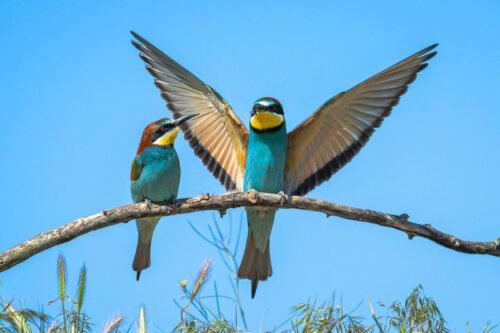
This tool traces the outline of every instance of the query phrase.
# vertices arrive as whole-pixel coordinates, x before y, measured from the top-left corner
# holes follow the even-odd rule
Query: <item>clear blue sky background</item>
[[[344,204],[396,213],[408,213],[415,222],[426,223],[468,240],[493,240],[499,236],[500,164],[500,95],[497,88],[500,75],[499,1],[464,2],[428,1],[285,2],[238,4],[232,2],[156,1],[1,1],[0,6],[0,111],[2,208],[0,250],[4,250],[39,233],[61,225],[76,218],[130,202],[129,168],[145,124],[170,114],[130,42],[129,29],[141,33],[223,95],[246,124],[253,101],[266,95],[277,97],[284,106],[290,130],[327,99],[432,43],[439,42],[439,54],[411,86],[391,115],[358,156],[331,179],[309,195]],[[251,301],[248,281],[241,284],[243,300],[251,329],[269,328],[287,318],[289,307],[311,296],[323,301],[335,291],[350,309],[359,304],[357,312],[368,317],[367,294],[375,301],[402,299],[419,283],[438,302],[451,327],[462,332],[468,319],[475,331],[488,321],[500,323],[500,262],[498,258],[457,253],[420,238],[409,241],[402,232],[302,211],[279,211],[272,236],[273,277],[260,285],[256,299]],[[134,223],[123,224],[87,235],[36,256],[0,275],[5,295],[37,307],[56,297],[55,261],[61,251],[68,259],[70,285],[74,287],[79,267],[85,262],[89,271],[86,307],[98,329],[115,314],[125,313],[131,323],[140,305],[146,304],[151,324],[169,330],[180,316],[171,299],[181,296],[176,282],[192,278],[205,258],[214,258],[214,277],[223,293],[230,293],[225,269],[215,250],[196,236],[187,224],[188,219],[204,231],[213,214],[209,212],[165,218],[155,234],[152,265],[137,284],[131,265],[137,235]],[[181,197],[223,192],[223,188],[211,177],[181,137],[176,144],[182,163]],[[234,222],[239,221],[241,209],[232,213]]]

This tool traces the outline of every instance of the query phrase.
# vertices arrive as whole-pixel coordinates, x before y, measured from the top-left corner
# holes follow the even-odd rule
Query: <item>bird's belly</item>
[[[276,193],[282,190],[285,160],[284,153],[279,151],[273,151],[272,147],[261,145],[262,146],[252,147],[255,149],[249,149],[245,171],[244,184],[243,190],[247,191],[252,189],[265,192]]]

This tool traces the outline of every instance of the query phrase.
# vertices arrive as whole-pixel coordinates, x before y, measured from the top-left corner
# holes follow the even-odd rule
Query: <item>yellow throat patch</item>
[[[284,120],[283,116],[278,114],[266,111],[256,113],[250,120],[251,127],[257,130],[261,131],[270,129],[275,128],[283,124]]]
[[[179,129],[179,128],[176,127],[170,131],[166,133],[155,141],[153,143],[154,145],[163,146],[172,145],[174,142],[178,133]]]

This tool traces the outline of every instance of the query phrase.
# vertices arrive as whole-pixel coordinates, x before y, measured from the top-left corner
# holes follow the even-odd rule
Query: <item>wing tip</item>
[[[425,62],[431,59],[436,56],[438,52],[436,51],[429,53],[421,57],[423,63],[424,62]]]
[[[137,49],[140,51],[141,51],[141,45],[136,42],[137,41],[131,40],[131,44]]]
[[[432,44],[426,48],[427,52],[428,52],[434,49],[439,46],[439,43],[436,43]]]
[[[131,29],[130,34],[141,43],[145,44],[147,43],[146,39],[134,31],[132,30]]]
[[[418,58],[421,62],[422,63],[427,61],[436,56],[438,52],[435,50],[434,49],[440,44],[436,43],[431,45],[416,53],[414,56],[410,57],[411,58],[416,57],[414,58]],[[435,51],[431,52],[429,52],[433,50]]]
[[[439,43],[435,43],[423,49],[418,52],[417,53],[418,56],[421,56],[427,54],[434,49],[439,45]],[[437,51],[432,52],[435,53],[437,53]]]

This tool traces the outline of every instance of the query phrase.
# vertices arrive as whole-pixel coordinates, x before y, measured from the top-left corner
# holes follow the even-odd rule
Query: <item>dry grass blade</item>
[[[138,331],[140,333],[146,333],[147,331],[146,321],[146,317],[145,308],[141,306],[139,314]]]
[[[208,279],[209,276],[212,269],[212,261],[208,258],[203,264],[198,274],[196,279],[192,290],[190,296],[190,301],[192,302],[193,300],[197,295],[205,284]]]
[[[118,315],[120,316],[117,316],[107,324],[103,331],[103,333],[111,333],[117,330],[123,322],[125,318],[123,315]]]

